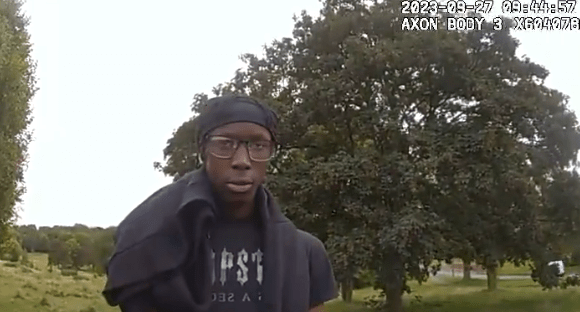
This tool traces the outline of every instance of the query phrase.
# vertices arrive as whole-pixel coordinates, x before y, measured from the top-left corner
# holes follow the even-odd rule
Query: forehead
[[[236,138],[242,138],[261,139],[270,140],[271,136],[268,130],[264,127],[254,123],[248,122],[237,122],[224,125],[213,130],[210,134],[213,135],[226,136]]]

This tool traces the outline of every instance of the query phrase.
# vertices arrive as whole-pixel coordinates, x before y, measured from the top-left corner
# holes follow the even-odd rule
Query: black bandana
[[[215,98],[210,100],[204,110],[198,118],[198,143],[211,131],[221,126],[232,123],[239,122],[249,122],[257,124],[269,130],[274,141],[276,140],[276,124],[277,118],[274,112],[264,105],[256,102],[250,98],[237,96]]]

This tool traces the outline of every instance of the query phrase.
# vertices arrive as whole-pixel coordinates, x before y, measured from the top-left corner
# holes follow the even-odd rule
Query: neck
[[[223,218],[231,220],[243,220],[251,218],[255,215],[255,199],[250,202],[225,202],[220,199],[219,196],[214,196],[215,203],[218,209],[219,213]]]
[[[212,192],[214,203],[218,209],[220,215],[224,218],[232,220],[242,220],[246,219],[253,218],[255,214],[255,210],[256,196],[249,202],[226,202],[222,200],[218,193],[212,187]]]
[[[223,211],[226,217],[230,219],[237,220],[244,220],[249,219],[253,217],[255,213],[255,201],[248,203],[228,203],[223,206]]]

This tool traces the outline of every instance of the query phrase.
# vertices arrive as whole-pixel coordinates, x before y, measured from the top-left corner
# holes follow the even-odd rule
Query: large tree
[[[402,297],[409,279],[426,281],[433,261],[459,255],[477,260],[490,271],[490,289],[495,287],[495,269],[504,261],[541,260],[548,241],[540,219],[550,215],[542,190],[545,181],[557,171],[569,167],[577,152],[579,140],[576,118],[566,107],[566,97],[542,85],[548,71],[527,59],[518,58],[515,54],[518,43],[510,34],[510,21],[506,19],[504,31],[495,31],[492,24],[484,24],[484,31],[458,32],[407,32],[401,30],[401,7],[396,1],[365,3],[358,1],[325,1],[320,18],[314,19],[305,12],[298,18],[291,38],[283,38],[266,47],[264,56],[243,55],[247,68],[238,71],[232,81],[214,88],[215,95],[232,92],[248,94],[268,101],[279,113],[281,122],[280,137],[283,144],[272,162],[269,185],[287,214],[298,226],[314,233],[326,243],[343,286],[348,287],[356,268],[369,267],[377,272],[377,287],[384,291],[390,311],[402,311]],[[182,125],[168,142],[165,165],[155,164],[167,174],[177,176],[199,166],[193,136],[196,114],[207,99],[207,95],[197,94],[193,106],[194,117]],[[440,29],[444,29],[445,19],[440,19]]]
[[[16,216],[16,206],[25,190],[23,183],[23,174],[27,160],[27,147],[31,139],[31,133],[28,127],[32,119],[30,101],[35,92],[35,63],[31,57],[31,46],[27,30],[28,20],[22,13],[22,2],[18,0],[0,0],[0,242],[6,233],[6,227]]]

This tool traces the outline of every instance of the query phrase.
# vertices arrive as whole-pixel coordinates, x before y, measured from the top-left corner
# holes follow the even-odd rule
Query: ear
[[[205,149],[202,147],[199,151],[198,155],[197,153],[198,162],[201,164],[203,164],[204,163],[206,159],[205,154]]]

